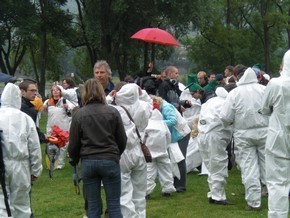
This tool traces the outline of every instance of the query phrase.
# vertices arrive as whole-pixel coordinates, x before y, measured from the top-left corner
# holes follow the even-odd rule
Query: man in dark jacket
[[[19,84],[19,87],[21,91],[22,99],[21,107],[21,111],[25,113],[31,117],[36,124],[38,111],[36,110],[34,106],[31,102],[32,101],[35,99],[37,92],[37,88],[35,82],[34,82],[30,80],[25,80]],[[39,137],[41,143],[46,142],[46,138],[45,134],[42,133],[38,127],[37,126],[37,130]]]
[[[191,106],[191,102],[187,101],[180,101],[179,97],[181,93],[181,91],[179,88],[178,77],[179,73],[177,68],[174,66],[168,66],[164,71],[167,77],[167,78],[162,81],[158,88],[158,96],[175,106],[175,107],[181,114],[185,109],[183,108],[189,107]]]

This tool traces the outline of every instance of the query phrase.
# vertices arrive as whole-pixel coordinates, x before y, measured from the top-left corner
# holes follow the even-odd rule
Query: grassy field
[[[207,218],[233,218],[256,217],[267,217],[267,198],[262,198],[262,210],[258,212],[249,212],[244,210],[246,204],[244,198],[244,188],[241,182],[240,173],[235,167],[229,174],[227,189],[227,199],[236,205],[228,206],[213,205],[208,203],[207,194],[208,189],[206,176],[199,176],[197,172],[188,173],[187,185],[188,189],[186,193],[174,193],[171,198],[165,198],[161,196],[161,190],[159,184],[151,195],[151,199],[147,201],[147,218],[154,218],[169,217],[176,218],[204,217]],[[44,170],[41,177],[37,180],[33,186],[32,195],[32,206],[36,218],[80,218],[84,215],[83,204],[83,200],[82,195],[76,195],[72,179],[72,174],[73,168],[67,163],[63,170],[54,171],[53,179],[49,179],[48,172],[45,168],[44,162]],[[44,130],[46,120],[44,115],[41,121],[41,129]],[[42,145],[43,151],[43,157],[45,145]]]

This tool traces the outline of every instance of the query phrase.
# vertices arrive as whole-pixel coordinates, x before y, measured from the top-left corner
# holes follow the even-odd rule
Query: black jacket
[[[167,78],[163,80],[163,82],[159,85],[158,90],[158,96],[165,100],[169,103],[173,104],[176,108],[176,109],[180,110],[180,102],[179,97],[181,93],[180,88],[179,90],[178,81],[176,80],[171,80]]]
[[[99,159],[119,161],[121,155],[125,149],[127,141],[127,137],[120,114],[114,107],[93,102],[81,108],[73,115],[70,131],[68,151],[73,163],[77,164],[80,158],[83,159]]]
[[[31,117],[35,123],[36,124],[38,111],[34,108],[34,106],[27,98],[23,97],[22,98],[21,111],[25,113]],[[37,132],[39,137],[40,143],[44,143],[47,142],[45,135],[40,130],[37,126],[36,126]]]

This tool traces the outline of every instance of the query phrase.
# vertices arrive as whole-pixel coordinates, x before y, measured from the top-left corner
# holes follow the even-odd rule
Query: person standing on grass
[[[108,213],[110,218],[118,218],[122,217],[120,204],[121,186],[121,178],[119,161],[121,155],[125,149],[127,140],[126,134],[120,114],[116,109],[106,104],[105,94],[102,86],[96,79],[90,79],[86,81],[82,90],[82,99],[83,107],[76,111],[72,118],[70,133],[68,150],[71,160],[70,162],[73,166],[78,164],[80,158],[81,159],[82,177],[84,189],[86,195],[86,199],[88,203],[88,217],[91,218],[101,217],[102,211],[101,186],[102,181],[105,190]]]
[[[43,106],[48,115],[47,119],[46,132],[49,135],[53,134],[52,133],[51,127],[53,126],[57,126],[61,129],[67,131],[69,131],[71,120],[72,111],[75,106],[76,105],[72,104],[68,99],[63,98],[61,90],[58,86],[52,86],[50,96],[44,103]],[[66,145],[60,148],[58,160],[58,165],[57,163],[56,169],[63,169],[65,165],[65,161],[67,154],[67,142]]]
[[[23,80],[19,85],[19,87],[21,91],[22,98],[21,107],[21,111],[25,113],[31,117],[35,123],[35,126],[37,123],[38,112],[35,108],[31,101],[34,101],[37,95],[37,88],[36,83],[30,80]],[[42,133],[38,127],[36,126],[40,142],[42,143],[47,142],[46,135]]]
[[[152,157],[152,163],[147,163],[147,184],[146,199],[150,199],[150,192],[151,194],[156,186],[155,178],[157,178],[157,174],[162,188],[162,197],[170,197],[172,192],[175,192],[176,190],[173,184],[173,175],[171,167],[169,156],[167,151],[171,140],[171,134],[167,126],[164,121],[158,105],[156,102],[154,105],[155,109],[153,111],[149,121],[148,125],[145,130],[144,142],[148,147],[151,153]]]
[[[230,92],[227,97],[221,111],[220,116],[225,126],[233,123],[235,145],[238,150],[238,154],[236,157],[236,161],[241,170],[243,183],[245,187],[245,199],[247,202],[245,209],[249,211],[261,210],[261,190],[262,184],[265,184],[265,146],[267,134],[268,122],[268,117],[264,115],[259,114],[258,110],[261,106],[265,88],[265,86],[258,84],[257,76],[256,75],[252,68],[247,68],[246,70],[237,83],[237,87]]]
[[[31,183],[37,180],[37,178],[41,175],[42,169],[42,158],[40,144],[35,124],[31,117],[20,111],[21,103],[21,93],[19,87],[9,82],[5,87],[1,96],[0,121],[0,130],[2,131],[1,140],[1,147],[3,154],[3,159],[5,167],[5,176],[6,188],[10,204],[11,213],[13,217],[30,218],[32,213],[31,208],[30,194],[31,188]],[[7,217],[7,213],[4,202],[2,189],[1,187],[0,196],[1,201],[0,206],[0,217]]]
[[[134,83],[127,83],[118,91],[116,92],[114,101],[117,106],[123,106],[131,116],[134,121],[134,125],[130,125],[131,122],[127,113],[123,108],[119,109],[124,123],[128,139],[128,142],[125,150],[121,157],[120,163],[121,167],[121,210],[124,218],[146,218],[146,202],[145,198],[146,194],[147,179],[147,167],[145,159],[141,149],[139,138],[137,136],[136,129],[137,127],[141,137],[144,135],[144,131],[147,126],[150,115],[151,117],[152,105],[153,104],[140,100],[141,88]]]
[[[186,157],[187,146],[190,138],[190,133],[191,131],[186,121],[172,104],[170,104],[165,100],[160,97],[156,96],[151,96],[153,103],[157,104],[163,117],[163,120],[168,127],[170,131],[171,135],[171,143],[178,143],[178,146],[184,158],[187,158]],[[181,160],[183,161],[178,162],[178,169],[180,174],[180,178],[174,176],[174,185],[176,192],[181,193],[186,192],[187,188],[187,182],[186,184],[187,176],[186,163],[185,159]]]
[[[226,183],[226,179],[228,176],[228,155],[226,150],[227,146],[231,140],[232,130],[232,126],[224,127],[222,122],[219,117],[221,109],[228,94],[228,92],[223,87],[218,87],[214,93],[218,96],[210,98],[207,102],[202,105],[200,114],[199,118],[198,129],[199,133],[197,137],[199,149],[200,153],[201,152],[204,163],[209,172],[208,175],[208,183],[210,191],[208,194],[209,202],[210,203],[222,205],[231,205],[232,203],[228,202],[226,198],[225,187]]]
[[[270,115],[269,126],[266,145],[266,179],[268,191],[268,217],[271,218],[277,217],[282,218],[287,218],[289,215],[289,196],[288,198],[290,187],[290,97],[289,93],[290,89],[290,49],[284,54],[283,65],[280,77],[271,79],[268,84],[264,95],[262,99],[262,108],[260,112],[263,114]]]

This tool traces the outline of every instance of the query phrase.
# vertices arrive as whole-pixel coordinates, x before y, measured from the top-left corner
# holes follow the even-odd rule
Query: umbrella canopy
[[[133,35],[130,38],[153,43],[160,44],[168,46],[179,46],[179,44],[173,36],[169,33],[168,32],[158,28],[144,28],[137,32]]]
[[[11,79],[12,77],[13,76],[0,72],[0,82],[5,82]]]

